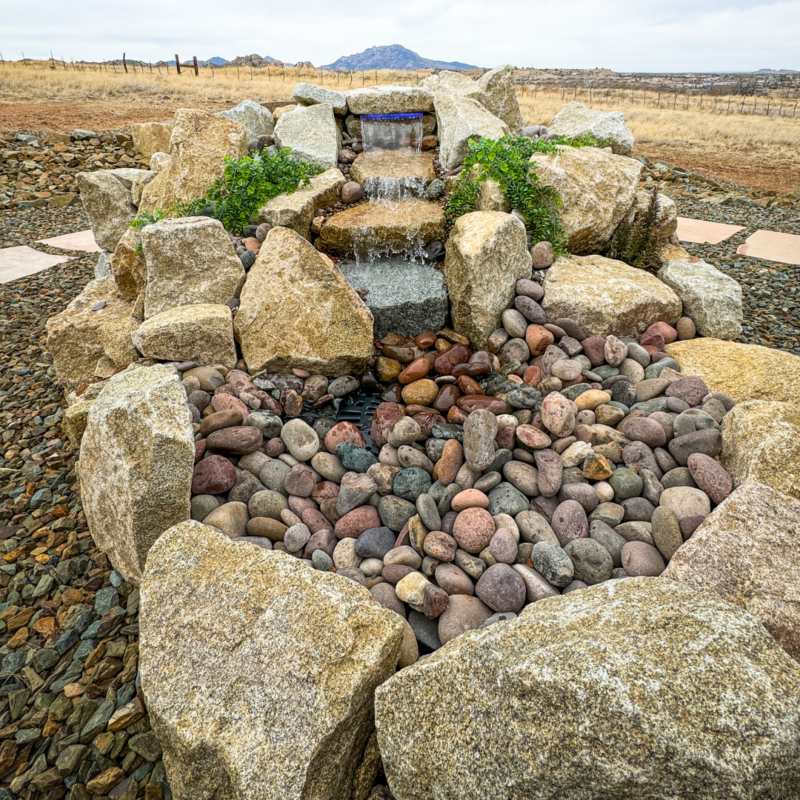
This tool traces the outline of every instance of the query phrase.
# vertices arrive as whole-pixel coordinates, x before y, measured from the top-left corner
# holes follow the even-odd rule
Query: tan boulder
[[[129,227],[120,240],[109,261],[110,270],[115,280],[120,293],[125,299],[135,300],[144,289],[146,284],[147,268],[141,245],[142,241],[141,229]]]
[[[502,312],[513,303],[515,280],[530,277],[532,268],[531,258],[527,249],[525,227],[521,221],[509,214],[494,211],[468,213],[458,218],[447,241],[444,268],[450,299],[454,329],[468,337],[475,348],[483,348],[490,334],[500,326]]]
[[[713,594],[745,609],[760,621],[780,645],[796,660],[800,661],[800,605],[796,599],[800,578],[800,502],[753,480],[747,480],[708,516],[688,541],[677,550],[662,576],[682,583],[697,591]]]
[[[190,516],[191,481],[194,467],[194,437],[184,389],[175,370],[165,364],[124,371],[109,380],[91,407],[81,446],[80,461],[81,498],[90,531],[97,546],[109,555],[113,567],[126,579],[138,584],[141,577],[148,551],[158,537],[167,529]]]
[[[678,362],[684,374],[700,376],[712,391],[719,391],[729,395],[737,402],[748,400],[773,400],[798,405],[800,401],[800,358],[782,350],[709,338],[700,338],[686,341],[677,341],[665,347],[666,352]]]
[[[230,369],[235,366],[237,359],[233,330],[233,320],[230,308],[225,305],[198,304],[177,307],[150,317],[133,333],[133,343],[145,357],[165,361],[194,361],[200,366],[220,364]]]
[[[571,253],[586,254],[599,252],[607,245],[617,227],[629,213],[636,200],[643,165],[635,159],[614,155],[598,148],[588,147],[577,148],[564,146],[557,153],[536,154],[531,158],[540,183],[555,188],[562,202],[560,214],[567,237],[567,248]]]
[[[76,392],[72,392],[67,395],[67,406],[62,419],[62,428],[75,448],[79,446],[88,421],[88,414],[93,404],[105,385],[105,381],[89,384],[79,396]]]
[[[234,321],[235,334],[250,372],[265,370],[282,372],[297,367],[330,376],[362,372],[373,351],[373,320],[370,312],[333,263],[296,232],[278,226],[268,233],[241,293],[241,303]]]
[[[151,550],[141,588],[141,626],[140,665],[143,690],[153,729],[160,743],[174,800],[253,798],[267,800],[351,800],[364,778],[359,766],[372,759],[368,745],[374,731],[374,690],[395,672],[403,637],[403,619],[375,602],[367,590],[353,581],[309,568],[299,559],[243,542],[236,542],[198,522],[186,521],[165,532]]]
[[[151,122],[131,125],[131,133],[136,151],[145,159],[150,159],[154,153],[168,153],[170,149],[170,142],[173,126],[173,122]]]
[[[333,109],[327,103],[308,106],[298,106],[292,113],[282,116],[275,125],[274,132],[275,143],[280,147],[287,147],[291,149],[291,158],[320,166],[326,170],[336,169],[338,161],[338,153],[341,146],[341,136],[336,124]]]
[[[265,222],[274,227],[284,227],[289,228],[309,239],[311,220],[322,210],[334,205],[339,201],[341,189],[346,181],[339,168],[334,168],[312,177],[308,186],[302,186],[292,193],[279,195],[268,201],[258,212],[259,222]]]
[[[588,108],[581,103],[573,101],[555,115],[548,127],[548,132],[564,135],[568,137],[577,137],[588,133],[599,139],[608,140],[614,153],[625,156],[633,156],[634,148],[634,138],[632,133],[625,123],[624,116],[620,111],[614,111],[608,113]]]
[[[496,67],[483,75],[476,83],[483,95],[483,103],[490,112],[507,124],[512,135],[518,136],[524,124],[516,92],[515,76],[516,72],[514,67],[508,64]]]
[[[405,113],[425,112],[433,110],[433,96],[430,90],[422,86],[392,85],[379,85],[377,86],[351,90],[346,95],[350,112],[357,115],[372,114]]]
[[[622,262],[596,255],[586,256],[566,256],[558,258],[547,271],[544,285],[545,293],[542,305],[549,319],[568,318],[576,320],[587,334],[630,336],[636,338],[657,320],[673,325],[681,315],[681,301],[672,289],[644,270],[628,266]]]
[[[722,426],[723,448],[721,459],[737,486],[749,480],[753,480],[800,500],[800,406],[783,402],[754,400],[737,404],[724,418]]]
[[[76,177],[84,210],[89,219],[96,243],[104,250],[112,252],[128,229],[128,225],[135,217],[137,212],[132,202],[130,186],[126,187],[122,181],[109,170],[97,170],[92,172],[80,172]]]
[[[512,209],[508,200],[507,200],[499,183],[491,178],[488,178],[479,184],[479,193],[476,208],[477,211],[499,211],[507,213]]]
[[[434,92],[444,89],[452,91],[483,103],[486,99],[482,90],[477,81],[472,79],[463,73],[445,70],[429,76],[421,81],[420,85],[425,87]]]
[[[47,350],[52,356],[58,379],[65,392],[69,393],[83,384],[92,382],[96,377],[106,377],[118,368],[125,367],[139,357],[130,338],[139,323],[131,317],[134,304],[121,296],[111,276],[88,283],[82,293],[73,299],[64,311],[47,320]]]
[[[245,270],[233,247],[230,237],[218,220],[205,217],[189,217],[164,220],[142,228],[142,245],[147,267],[147,278],[144,302],[144,315],[145,319],[177,306],[200,304],[222,304],[239,293],[245,278]]]
[[[157,208],[169,214],[175,205],[204,197],[209,188],[224,172],[224,158],[229,157],[235,161],[247,155],[247,137],[244,125],[211,112],[195,109],[179,109],[176,113],[169,149],[170,163],[144,188],[139,209],[150,214]]]

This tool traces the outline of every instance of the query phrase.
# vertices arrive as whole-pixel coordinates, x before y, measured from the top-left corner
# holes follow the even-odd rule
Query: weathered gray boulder
[[[110,170],[98,170],[78,173],[77,178],[83,208],[89,219],[96,243],[105,250],[113,252],[120,240],[127,231],[129,223],[135,218],[137,211],[132,202],[130,188],[125,186]]]
[[[421,86],[391,85],[381,85],[372,87],[350,90],[346,95],[350,112],[357,115],[373,114],[428,112],[433,110],[433,96],[430,90]]]
[[[435,106],[440,147],[440,163],[443,169],[450,170],[460,165],[468,152],[468,141],[483,137],[497,140],[510,133],[508,125],[489,111],[478,101],[459,93],[443,89],[435,92]]]
[[[322,166],[327,171],[337,166],[341,139],[331,106],[323,103],[309,106],[300,106],[290,113],[284,114],[275,125],[274,136],[277,146],[292,148],[291,158]]]
[[[241,303],[234,321],[235,334],[251,374],[264,369],[279,372],[297,367],[330,376],[361,372],[373,352],[373,320],[369,310],[328,257],[318,251],[300,235],[286,228],[277,227],[270,230],[248,275],[247,281],[241,293]]]
[[[548,127],[548,132],[564,135],[570,137],[576,137],[588,133],[599,139],[607,139],[614,153],[626,156],[633,156],[634,138],[632,133],[625,123],[623,114],[617,111],[608,113],[591,109],[578,102],[574,101],[557,113]]]
[[[469,338],[475,348],[483,348],[492,332],[500,327],[502,312],[514,301],[514,286],[517,279],[530,277],[532,268],[531,258],[526,245],[525,225],[514,216],[500,212],[488,211],[468,213],[458,218],[447,241],[444,271],[450,296],[451,312],[455,329]]]
[[[681,316],[681,300],[668,286],[646,271],[628,266],[622,262],[596,255],[588,256],[566,256],[558,258],[547,271],[544,287],[545,295],[542,304],[549,319],[568,318],[576,320],[587,334],[630,336],[637,337],[656,321],[664,321],[671,325]]]
[[[658,278],[673,289],[681,299],[683,306],[683,313],[692,319],[701,335],[730,341],[741,336],[743,319],[742,290],[738,282],[702,260],[669,260],[657,273]]]
[[[272,135],[275,127],[275,121],[270,110],[251,100],[244,100],[235,107],[231,109],[219,112],[218,114],[231,120],[240,122],[244,125],[248,140],[264,135]]]
[[[483,103],[491,113],[506,123],[512,135],[519,135],[524,123],[516,93],[515,77],[516,69],[510,65],[501,65],[484,74],[476,83],[483,95]]]
[[[755,481],[748,480],[719,505],[704,521],[688,541],[677,550],[662,576],[678,581],[698,591],[711,593],[745,609],[758,619],[784,649],[796,660],[800,661],[800,607],[796,599],[796,588],[800,583],[800,550],[792,544],[800,540],[800,502]]]
[[[563,204],[559,212],[567,237],[567,248],[572,254],[599,253],[610,240],[615,230],[632,208],[636,199],[642,167],[638,161],[609,153],[593,147],[575,148],[564,146],[556,153],[534,155],[532,159],[540,182],[556,189]]]
[[[124,371],[108,381],[90,409],[80,453],[81,498],[88,525],[97,546],[108,555],[115,569],[127,580],[139,584],[148,552],[155,541],[166,529],[190,517],[191,482],[194,465],[194,437],[184,389],[175,370],[165,364]]]
[[[792,798],[800,777],[800,667],[779,648],[755,618],[728,603],[664,579],[636,578],[609,582],[529,605],[516,620],[462,634],[426,659],[399,672],[376,691],[376,724],[381,755],[391,791],[397,800],[434,797],[443,800],[502,797],[506,800],[577,800],[646,798],[650,800]]]
[[[237,360],[233,329],[232,313],[229,307],[225,305],[198,304],[175,307],[147,319],[133,334],[132,341],[144,357],[167,361],[192,361],[201,366],[220,364],[232,370]]]
[[[345,94],[312,84],[302,82],[295,85],[293,92],[293,99],[297,100],[301,105],[307,105],[326,104],[332,107],[335,114],[344,114],[347,109],[347,100]]]
[[[245,542],[237,543],[197,522],[187,521],[167,531],[152,548],[142,584],[140,664],[142,683],[152,726],[163,748],[167,774],[175,800],[254,798],[261,800],[349,800],[373,727],[373,696],[375,688],[393,674],[401,652],[403,620],[374,601],[367,590],[356,582],[312,569],[284,553],[267,551]]]
[[[237,296],[244,282],[245,270],[232,245],[230,237],[218,220],[205,217],[188,217],[164,220],[142,228],[142,246],[147,268],[147,279],[144,302],[145,319],[177,306],[199,304],[223,304],[232,297]]]

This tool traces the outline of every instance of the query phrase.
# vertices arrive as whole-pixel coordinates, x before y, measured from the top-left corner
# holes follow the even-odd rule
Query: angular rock
[[[241,294],[241,304],[234,321],[235,334],[251,374],[264,369],[280,372],[302,367],[316,374],[331,376],[360,373],[373,352],[372,316],[359,297],[331,261],[295,232],[279,227],[269,231]]]
[[[245,128],[248,141],[263,135],[272,135],[275,127],[275,121],[269,109],[252,100],[244,100],[235,107],[231,109],[219,112],[218,115],[243,124]]]
[[[477,82],[461,72],[444,70],[438,73],[433,74],[422,80],[419,84],[435,92],[441,90],[448,90],[482,102],[486,100],[484,93]]]
[[[690,317],[694,322],[697,330],[702,336],[728,340],[736,339],[741,336],[743,319],[742,290],[737,281],[703,261],[672,261],[666,263],[657,274],[660,280],[672,288],[680,298],[683,304],[683,314]]]
[[[334,119],[333,109],[327,103],[309,106],[300,106],[290,113],[283,115],[275,125],[274,136],[276,144],[280,147],[287,147],[292,150],[291,158],[320,166],[327,170],[337,167],[341,138]]]
[[[633,268],[621,262],[597,255],[560,257],[547,271],[544,287],[545,293],[542,305],[549,319],[570,318],[576,321],[587,334],[629,336],[636,338],[657,320],[673,325],[681,315],[681,301],[672,289],[644,270]],[[683,370],[688,374],[696,374],[689,370]]]
[[[131,133],[135,149],[143,158],[148,160],[156,153],[168,153],[170,149],[170,142],[173,126],[172,122],[151,122],[130,125]]]
[[[89,528],[98,547],[107,553],[115,569],[128,580],[139,583],[148,552],[155,541],[166,529],[190,517],[190,498],[194,459],[194,438],[184,390],[174,369],[160,365],[122,372],[108,381],[89,412],[87,427],[82,440],[80,463],[81,497]]]
[[[141,594],[141,677],[151,723],[161,745],[174,800],[210,797],[251,797],[299,800],[324,797],[339,800],[352,797],[354,777],[373,729],[373,690],[395,671],[403,637],[402,619],[373,600],[367,589],[329,573],[322,573],[285,554],[230,540],[193,520],[174,527],[161,537],[149,557]]]
[[[188,217],[163,220],[142,229],[142,244],[147,267],[147,282],[144,301],[144,313],[145,319],[175,307],[198,304],[223,304],[233,296],[237,296],[244,282],[245,271],[222,224],[217,220],[205,217]]]
[[[610,240],[616,228],[628,214],[636,199],[642,167],[638,161],[609,153],[593,147],[576,148],[564,146],[557,153],[536,154],[531,158],[540,182],[556,189],[563,204],[560,214],[567,238],[567,247],[571,254],[588,254],[600,252]]]
[[[568,137],[577,137],[588,133],[599,139],[607,139],[614,153],[623,156],[633,156],[634,138],[632,133],[625,123],[623,114],[618,111],[607,113],[588,108],[579,102],[573,101],[555,115],[548,127],[548,132],[564,135]]]
[[[200,366],[222,365],[231,369],[235,367],[237,359],[231,310],[227,305],[203,305],[182,306],[165,311],[149,318],[133,333],[132,340],[137,349],[146,357],[164,361],[193,362]]]
[[[427,797],[447,798],[490,797],[522,798],[610,798],[646,797],[655,800],[690,797],[706,800],[721,796],[746,800],[758,785],[766,796],[790,798],[800,777],[800,710],[800,668],[773,642],[755,618],[722,601],[663,579],[633,579],[609,582],[534,603],[509,623],[463,634],[446,647],[389,679],[376,691],[376,724],[382,759],[392,793],[399,800]],[[480,718],[480,747],[475,747],[475,730],[463,721]],[[553,698],[558,698],[559,713],[553,713]],[[752,748],[753,736],[759,736],[760,747]]]
[[[89,219],[96,243],[104,250],[113,252],[137,213],[132,201],[130,189],[108,170],[98,170],[91,172],[80,172],[76,177],[84,210]]]
[[[520,109],[516,91],[515,79],[516,69],[512,66],[507,64],[496,67],[483,75],[476,83],[483,96],[483,104],[493,115],[506,123],[512,135],[519,136],[524,122]]]
[[[531,259],[527,250],[524,224],[511,215],[500,212],[472,212],[459,217],[447,242],[444,269],[451,305],[451,312],[455,329],[468,337],[476,348],[483,348],[492,332],[501,326],[501,313],[514,301],[514,285],[518,279],[531,277]]]
[[[433,95],[429,89],[419,86],[393,85],[379,85],[372,87],[352,90],[346,93],[348,106],[351,113],[357,115],[374,114],[427,112],[433,110]]]
[[[294,86],[292,97],[302,105],[307,105],[326,104],[332,107],[335,113],[340,114],[344,114],[347,110],[347,99],[345,94],[312,84],[301,82]]]
[[[109,261],[110,271],[114,278],[120,293],[126,300],[136,300],[144,289],[146,284],[147,271],[146,262],[141,251],[141,230],[136,228],[128,228],[117,245]]]

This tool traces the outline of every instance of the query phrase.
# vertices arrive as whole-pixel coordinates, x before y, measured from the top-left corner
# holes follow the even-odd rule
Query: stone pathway
[[[736,249],[737,254],[785,264],[800,265],[800,236],[796,235],[762,230],[758,230]]]
[[[692,218],[678,217],[677,235],[682,242],[696,243],[718,244],[744,229],[742,226],[711,222]]]
[[[40,272],[53,266],[71,260],[71,256],[43,252],[26,245],[0,249],[0,283],[6,283]],[[36,241],[52,248],[91,253],[98,253],[102,250],[96,243],[91,230],[87,230]]]
[[[95,241],[93,233],[90,229],[69,234],[38,240],[38,243],[45,244],[55,248],[69,250],[75,250],[90,253],[98,253],[102,251]]]

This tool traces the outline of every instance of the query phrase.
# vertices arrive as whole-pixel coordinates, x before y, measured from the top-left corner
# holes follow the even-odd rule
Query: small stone
[[[636,541],[628,543],[622,548],[621,555],[622,566],[629,577],[655,577],[660,575],[666,567],[663,557],[655,547],[643,542]]]
[[[591,538],[572,540],[566,546],[565,551],[574,568],[574,577],[588,586],[594,585],[610,579],[614,565],[612,556],[609,552],[598,540]]]
[[[498,563],[489,567],[481,576],[476,585],[476,594],[488,607],[497,612],[520,612],[526,600],[526,591],[525,584],[519,574],[507,564]]]
[[[566,552],[559,546],[549,542],[541,541],[533,546],[531,558],[535,569],[550,583],[555,586],[564,587],[573,580],[573,564]]]
[[[589,527],[586,512],[576,500],[568,500],[558,505],[553,514],[552,523],[552,528],[561,546],[564,547],[569,542],[575,539],[588,537]]]

